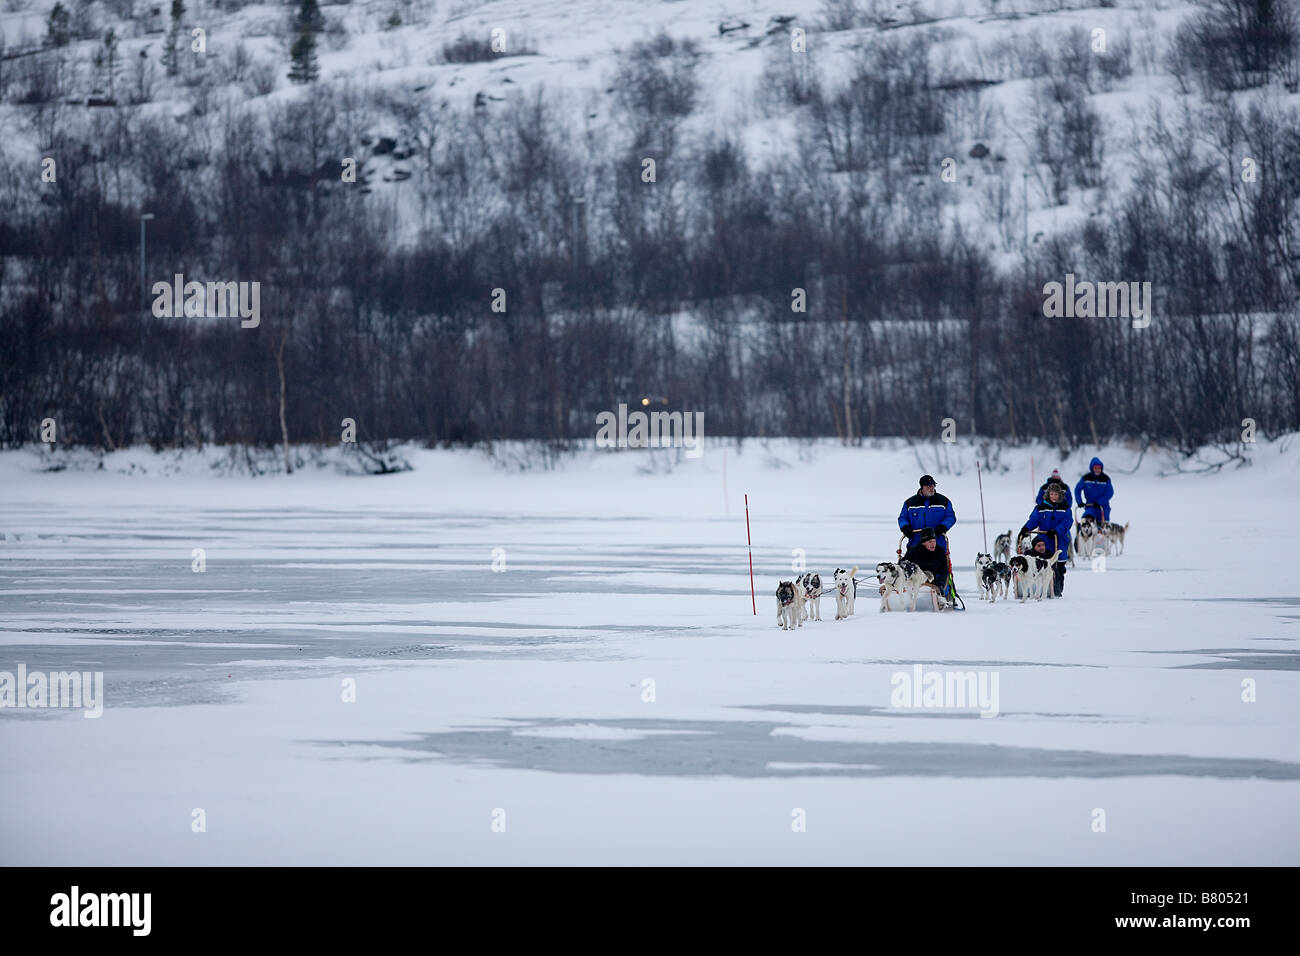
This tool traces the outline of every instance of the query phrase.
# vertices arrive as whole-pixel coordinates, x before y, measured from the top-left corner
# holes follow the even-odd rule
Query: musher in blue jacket
[[[1091,515],[1099,524],[1102,520],[1109,521],[1111,513],[1110,504],[1114,491],[1110,478],[1104,473],[1102,461],[1097,457],[1093,457],[1090,462],[1090,471],[1081,477],[1074,490],[1075,498],[1078,506],[1084,509],[1083,516]]]
[[[947,553],[948,549],[947,532],[957,523],[951,501],[943,495],[937,493],[935,479],[929,475],[923,475],[919,480],[918,493],[910,497],[903,503],[898,519],[901,533],[907,536],[909,549],[919,543],[921,531],[930,528],[935,530],[937,537],[937,546]]]
[[[1045,557],[1051,557],[1053,551],[1060,551],[1060,559],[1054,567],[1055,582],[1054,593],[1056,597],[1062,597],[1064,579],[1070,544],[1070,531],[1073,521],[1072,509],[1059,486],[1051,485],[1046,490],[1047,500],[1037,505],[1021,531],[1037,530],[1040,536],[1044,538],[1047,548]]]
[[[1046,499],[1046,493],[1049,486],[1056,485],[1060,487],[1067,501],[1069,500],[1069,490],[1068,486],[1060,476],[1059,470],[1053,469],[1052,473],[1044,484],[1040,488],[1036,500],[1036,504],[1042,504]]]

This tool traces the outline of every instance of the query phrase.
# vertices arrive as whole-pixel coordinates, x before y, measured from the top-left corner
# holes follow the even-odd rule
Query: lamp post
[[[573,256],[575,265],[581,265],[583,259],[582,255],[585,238],[585,226],[586,218],[585,195],[577,195],[574,200],[573,247]]]
[[[1024,226],[1023,241],[1026,252],[1028,248],[1028,214],[1029,210],[1028,203],[1028,193],[1027,189],[1028,171],[1022,172],[1022,183],[1023,189],[1022,193],[1023,211],[1023,220]]]
[[[148,213],[143,213],[140,218],[140,286],[141,308],[143,314],[147,314],[146,271],[146,221],[154,219],[154,214]]]

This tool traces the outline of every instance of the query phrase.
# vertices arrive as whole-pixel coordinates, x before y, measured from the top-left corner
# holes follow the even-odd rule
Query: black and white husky
[[[796,583],[802,591],[803,602],[802,619],[807,620],[821,621],[820,612],[820,601],[823,591],[820,575],[814,572],[809,572],[797,579]]]
[[[980,591],[981,600],[987,600],[994,603],[999,595],[1005,596],[1004,581],[999,569],[1008,567],[1001,562],[994,562],[991,555],[984,553],[977,553],[975,565]],[[1005,578],[1009,580],[1010,576],[1009,571]]]
[[[921,568],[913,562],[905,559],[897,563],[895,577],[895,589],[910,598],[909,611],[915,611],[918,598],[922,586],[933,583],[934,577],[932,573]]]
[[[1009,562],[1015,593],[1022,604],[1026,600],[1041,600],[1045,597],[1054,599],[1054,567],[1061,557],[1061,553],[1058,549],[1050,558],[1033,553],[1014,556]]]
[[[888,606],[889,596],[895,588],[895,580],[898,573],[898,567],[893,562],[879,562],[876,567],[876,574],[880,589],[881,601],[880,612],[885,612],[889,610]]]
[[[1028,555],[1034,564],[1038,577],[1038,592],[1037,599],[1041,600],[1045,597],[1051,599],[1055,599],[1055,565],[1062,560],[1062,553],[1058,550],[1053,552],[1052,557],[1046,557],[1035,554]]]
[[[908,602],[908,611],[915,611],[917,602],[923,589],[930,591],[935,590],[933,574],[921,568],[913,562],[905,559],[897,563],[882,562],[877,565],[877,576],[880,586],[881,602],[880,611],[890,611],[889,603],[891,594],[897,593]]]
[[[1091,515],[1085,515],[1081,520],[1074,541],[1074,554],[1083,559],[1092,559],[1094,551],[1100,544],[1098,536],[1099,530],[1097,523]]]
[[[778,626],[789,631],[801,626],[802,603],[799,599],[800,590],[793,581],[780,581],[776,590],[777,612]]]
[[[1010,558],[1008,564],[1012,578],[1014,595],[1022,603],[1033,595],[1037,577],[1037,571],[1036,566],[1030,562],[1030,555],[1018,554]]]
[[[1006,562],[998,561],[993,564],[993,569],[997,574],[1002,596],[1005,598],[1010,596],[1012,581],[1012,576],[1010,568]]]
[[[1012,533],[1009,529],[1005,534],[998,535],[995,539],[993,558],[999,561],[1004,561],[1009,560],[1011,553],[1011,543]]]

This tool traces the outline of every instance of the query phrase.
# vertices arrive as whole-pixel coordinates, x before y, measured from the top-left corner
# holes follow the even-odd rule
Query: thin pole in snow
[[[1035,485],[1034,472],[1034,459],[1031,454],[1031,489],[1033,489]]]
[[[977,478],[979,482],[979,488],[981,508],[981,518],[983,529],[983,537],[985,553],[988,553],[987,538],[987,531],[985,519],[985,514],[984,501],[982,489],[982,477],[978,461],[976,462],[977,472]]]
[[[752,539],[750,533],[750,528],[748,502],[748,497],[746,492],[745,497],[746,523],[747,531],[747,542],[749,550],[749,567],[751,583],[751,600],[754,616],[756,616],[756,599],[754,587],[752,563]]]

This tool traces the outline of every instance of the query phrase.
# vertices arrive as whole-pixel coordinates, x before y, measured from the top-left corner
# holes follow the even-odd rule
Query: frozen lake
[[[897,511],[918,473],[911,451],[823,449],[813,456],[779,444],[738,454],[713,450],[666,473],[650,473],[630,454],[577,457],[556,472],[506,473],[470,453],[421,452],[415,473],[363,479],[321,473],[254,479],[203,475],[33,474],[25,456],[1,456],[0,670],[104,672],[104,716],[86,720],[76,710],[0,710],[1,859],[15,863],[949,863],[1294,864],[1300,861],[1300,639],[1300,596],[1276,564],[1253,569],[1234,557],[1277,526],[1249,527],[1256,511],[1223,507],[1266,481],[1294,516],[1296,456],[1279,452],[1241,472],[1196,478],[1117,474],[1137,456],[1113,451],[1117,518],[1133,522],[1125,555],[1067,573],[1065,602],[987,605],[977,600],[972,563],[982,544],[974,470],[938,477],[958,510],[953,561],[969,611],[950,615],[879,615],[872,595],[861,592],[853,619],[835,622],[833,598],[823,599],[823,619],[790,634],[776,629],[772,589],[799,556],[819,572],[893,557]],[[982,717],[973,702],[899,706],[894,690],[919,672],[976,677],[995,688],[995,716]],[[1023,523],[1033,502],[1027,459],[984,479],[989,535]],[[751,493],[759,615],[750,612],[742,490]]]

